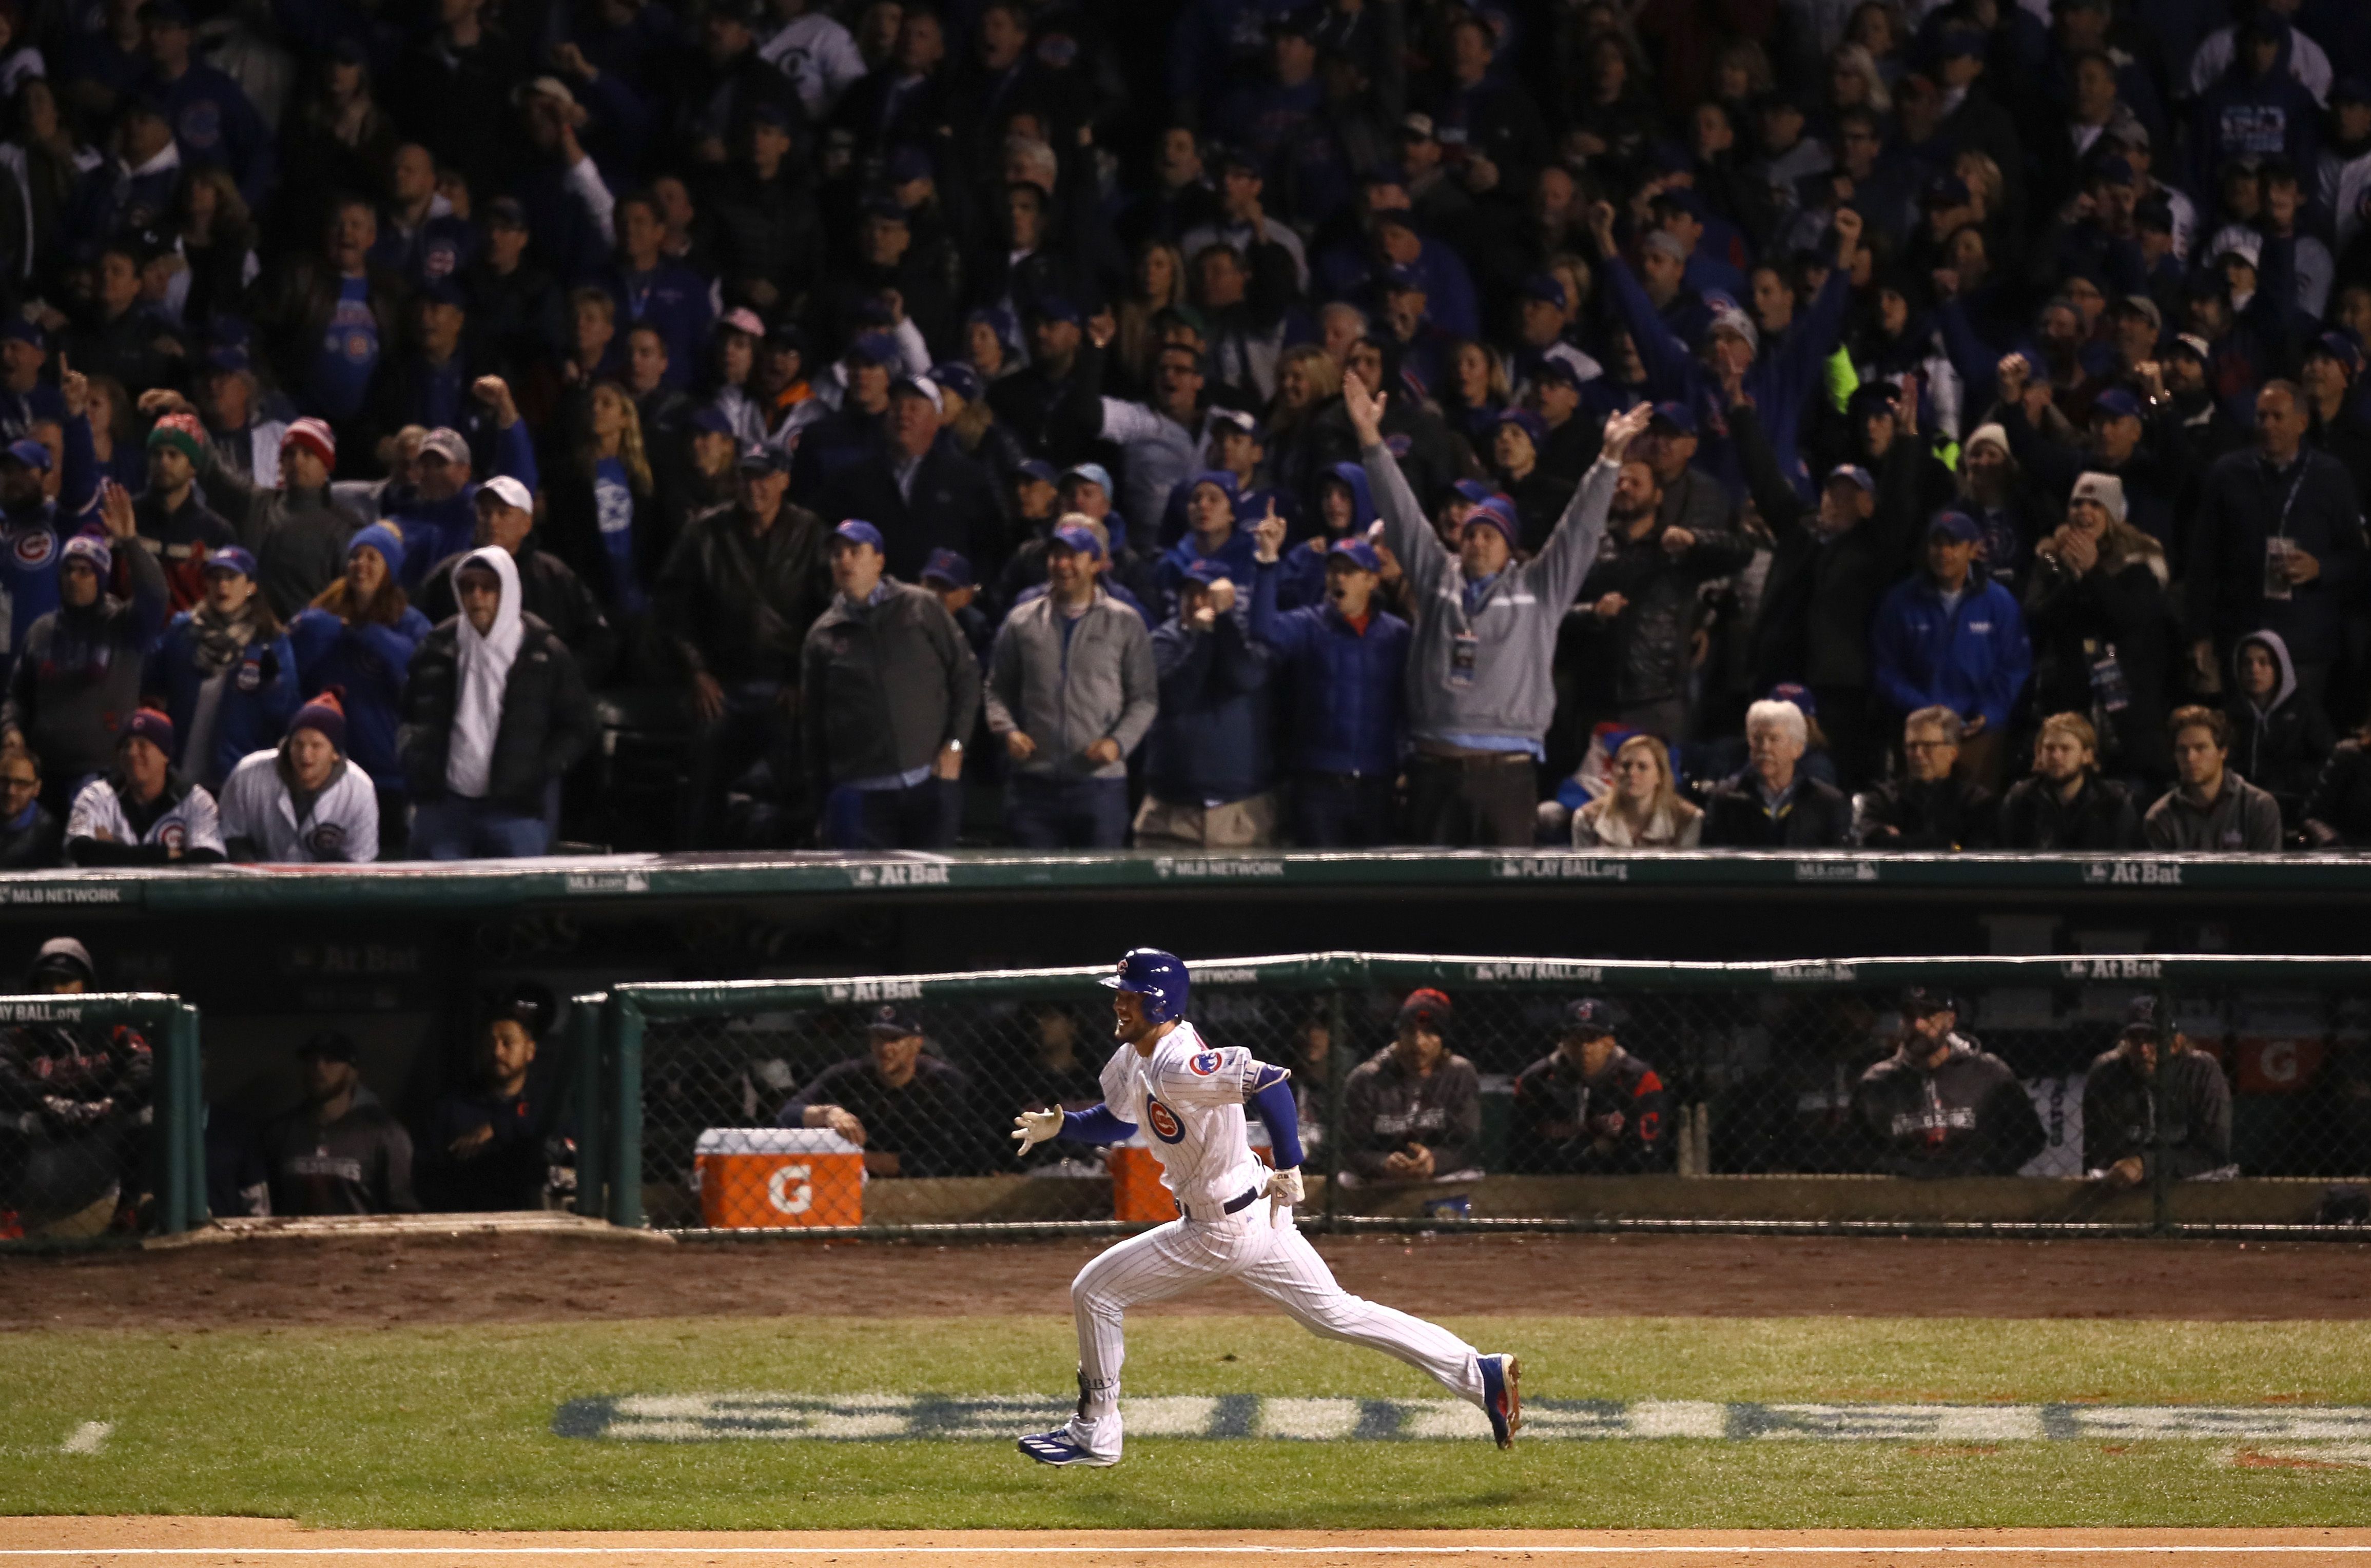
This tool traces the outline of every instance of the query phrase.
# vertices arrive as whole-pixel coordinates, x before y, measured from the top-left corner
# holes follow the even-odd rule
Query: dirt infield
[[[776,1316],[817,1301],[842,1300],[851,1313],[938,1316],[1066,1314],[1068,1281],[1105,1242],[955,1245],[799,1241],[668,1245],[532,1235],[446,1239],[277,1239],[171,1250],[0,1260],[0,1330],[51,1326],[211,1328],[270,1324],[374,1325],[614,1320],[694,1315]],[[2196,1320],[2353,1320],[2371,1318],[2371,1244],[1879,1239],[1712,1236],[1328,1238],[1317,1242],[1347,1289],[1382,1299],[1435,1301],[1448,1313],[1707,1316],[1908,1316]],[[1243,1287],[1220,1284],[1142,1311],[1194,1315],[1262,1310]]]
[[[2317,1563],[2371,1561],[2371,1529],[2191,1530],[1799,1531],[1076,1532],[556,1533],[310,1531],[279,1520],[88,1517],[0,1519],[0,1562],[168,1562],[187,1568],[366,1561],[381,1568],[457,1568],[513,1561],[541,1565],[715,1564],[746,1568],[835,1563],[943,1568],[1017,1568],[1041,1562],[1073,1568],[1228,1568],[1262,1561],[1296,1568],[1369,1568],[1419,1560],[1463,1565],[1574,1563],[1594,1568],[1775,1568],[1783,1564],[1892,1565],[1951,1562],[2016,1568],[2120,1568],[2128,1564]]]

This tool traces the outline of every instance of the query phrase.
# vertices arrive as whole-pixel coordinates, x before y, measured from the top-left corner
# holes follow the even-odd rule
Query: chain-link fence
[[[197,1010],[173,997],[149,994],[63,995],[0,997],[0,1246],[59,1246],[184,1231],[203,1219],[205,1179]]]
[[[1311,1192],[1302,1220],[1324,1225],[2069,1230],[2081,1232],[2314,1231],[2371,1221],[2371,1003],[2359,995],[2371,963],[2316,959],[2053,958],[1693,964],[1323,954],[1194,964],[1191,1020],[1207,1038],[1292,1068]],[[1006,1136],[1019,1110],[1096,1104],[1111,1037],[1104,970],[1061,970],[862,980],[620,987],[603,1010],[604,1143],[584,1203],[620,1222],[734,1235],[850,1228],[1130,1226],[1173,1216],[1150,1142],[1162,1117],[1114,1149],[1057,1142],[1017,1160]]]

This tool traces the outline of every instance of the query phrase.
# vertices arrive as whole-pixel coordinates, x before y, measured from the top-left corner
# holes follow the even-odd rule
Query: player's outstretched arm
[[[1022,1113],[1014,1117],[1014,1129],[1011,1136],[1017,1145],[1016,1156],[1025,1156],[1035,1144],[1055,1139],[1088,1144],[1114,1144],[1126,1141],[1139,1131],[1136,1124],[1121,1118],[1106,1106],[1099,1105],[1088,1111],[1066,1113],[1056,1109]]]
[[[1245,1098],[1250,1108],[1269,1128],[1274,1162],[1279,1170],[1297,1170],[1304,1157],[1298,1131],[1298,1113],[1287,1069],[1263,1064],[1254,1088]]]

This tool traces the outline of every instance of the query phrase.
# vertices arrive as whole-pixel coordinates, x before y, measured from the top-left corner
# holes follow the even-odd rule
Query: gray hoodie
[[[1460,736],[1509,737],[1540,744],[1552,721],[1556,701],[1551,667],[1560,623],[1599,553],[1620,465],[1602,457],[1587,471],[1549,539],[1532,560],[1502,570],[1476,608],[1467,613],[1462,563],[1440,540],[1390,452],[1379,444],[1362,448],[1361,460],[1384,526],[1385,541],[1407,573],[1415,613],[1407,674],[1409,725],[1415,739],[1451,742]],[[1460,656],[1460,643],[1470,636],[1470,659]]]
[[[1064,639],[1056,596],[1049,592],[1012,610],[994,640],[985,696],[989,730],[1000,738],[1018,729],[1035,741],[1036,749],[1027,760],[1013,766],[1018,773],[1047,777],[1118,778],[1127,776],[1126,755],[1136,749],[1152,725],[1158,708],[1158,683],[1149,633],[1138,613],[1116,602],[1098,583],[1092,603]],[[1086,760],[1085,750],[1107,735],[1119,743],[1123,760],[1099,765]]]

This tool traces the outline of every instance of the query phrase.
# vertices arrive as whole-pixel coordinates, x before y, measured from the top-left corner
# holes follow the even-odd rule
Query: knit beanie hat
[[[2069,502],[2089,500],[2101,506],[2115,523],[2126,522],[2126,499],[2121,477],[2099,472],[2087,472],[2079,476],[2073,488]]]
[[[291,719],[287,733],[292,736],[300,729],[313,729],[324,736],[341,755],[344,755],[346,744],[346,720],[337,689],[331,687],[306,701]]]
[[[205,440],[202,429],[194,416],[174,412],[160,419],[147,435],[146,447],[152,451],[160,446],[168,446],[179,451],[194,466],[202,462]]]
[[[334,433],[327,422],[316,417],[305,417],[293,421],[282,437],[283,450],[293,445],[313,453],[334,474],[336,464],[336,444]]]
[[[394,524],[380,522],[358,531],[348,540],[349,558],[354,550],[365,547],[375,549],[384,560],[390,578],[400,579],[405,555],[405,548],[400,532]]]
[[[162,710],[143,707],[123,721],[118,735],[118,744],[134,738],[146,739],[170,758],[175,749],[175,732],[171,718]]]

